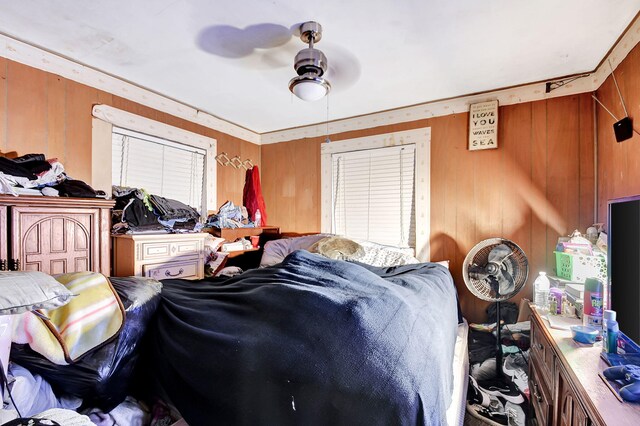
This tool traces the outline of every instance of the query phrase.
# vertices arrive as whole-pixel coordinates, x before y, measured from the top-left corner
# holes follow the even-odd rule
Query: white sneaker
[[[522,408],[518,404],[514,404],[507,401],[505,405],[505,413],[507,416],[509,426],[525,426],[526,422],[525,414]]]

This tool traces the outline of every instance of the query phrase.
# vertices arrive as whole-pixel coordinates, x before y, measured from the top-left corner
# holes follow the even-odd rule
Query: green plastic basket
[[[578,254],[567,253],[555,251],[556,261],[556,275],[561,278],[575,282],[583,283],[588,278],[597,278],[603,281],[607,280],[607,271],[606,258],[599,256],[593,256]]]

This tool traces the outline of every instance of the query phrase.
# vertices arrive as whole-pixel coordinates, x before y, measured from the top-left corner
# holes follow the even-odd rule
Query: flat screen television
[[[610,200],[608,204],[608,270],[610,289],[610,301],[611,309],[616,311],[620,330],[636,343],[640,343],[640,196],[630,197]]]

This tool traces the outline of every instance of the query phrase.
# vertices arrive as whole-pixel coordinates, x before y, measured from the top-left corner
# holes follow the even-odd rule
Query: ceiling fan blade
[[[360,63],[356,56],[348,50],[336,44],[328,43],[322,41],[323,45],[317,47],[324,52],[327,57],[328,63],[328,70],[326,74],[327,79],[332,83],[332,90],[339,91],[345,90],[354,85],[360,79],[361,71]]]
[[[262,23],[249,26],[243,29],[227,25],[213,25],[202,30],[198,35],[196,42],[200,49],[215,55],[228,58],[244,58],[256,52],[256,49],[269,49],[281,46],[287,43],[292,37],[292,33],[290,29],[281,25],[268,23]]]

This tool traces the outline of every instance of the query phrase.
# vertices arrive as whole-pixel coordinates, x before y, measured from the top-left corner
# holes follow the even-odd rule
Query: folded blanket
[[[90,351],[107,342],[118,334],[124,323],[125,314],[121,301],[107,278],[101,274],[92,272],[79,272],[60,275],[54,277],[76,295],[69,303],[57,309],[28,312],[19,315],[14,323],[13,343],[28,344],[34,350],[56,364],[63,365],[74,362]]]

